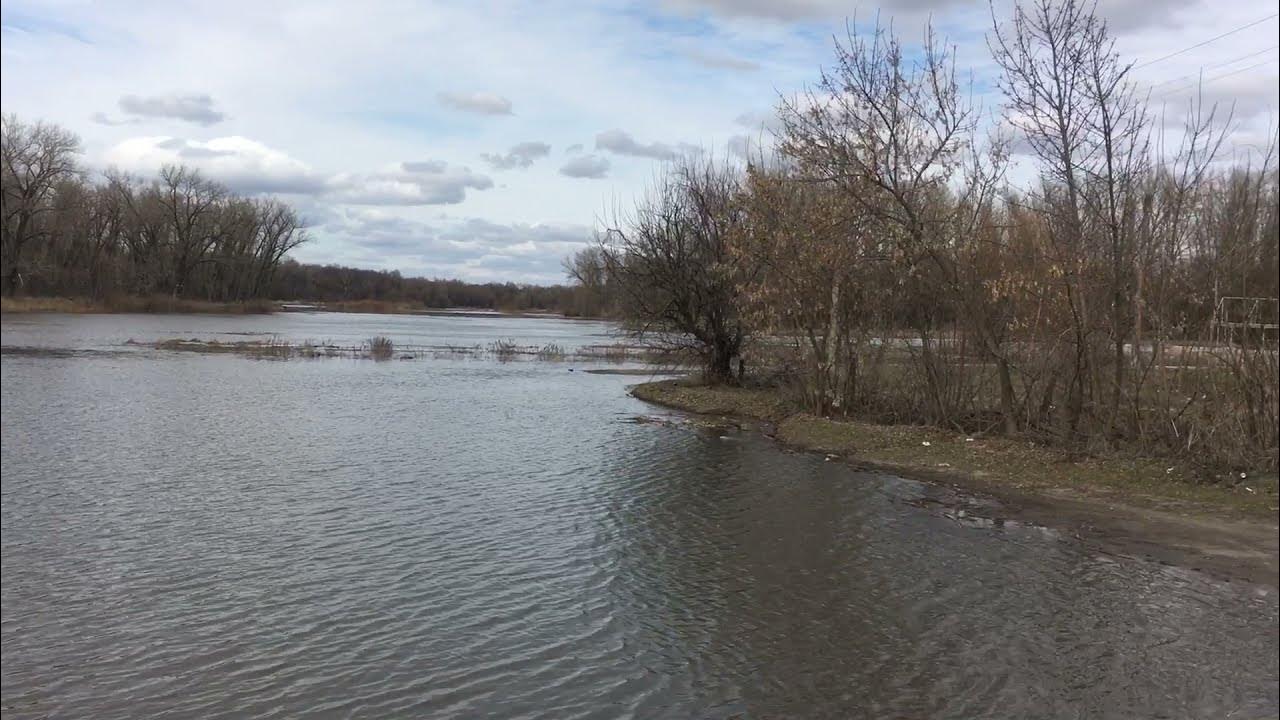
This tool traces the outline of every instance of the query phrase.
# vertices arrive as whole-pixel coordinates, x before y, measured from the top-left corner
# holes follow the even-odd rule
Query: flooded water
[[[5,348],[42,348],[2,356],[3,717],[358,717],[663,718],[706,717],[1257,717],[1278,712],[1276,591],[1133,559],[1099,556],[1051,530],[1000,521],[1000,507],[913,481],[855,471],[816,455],[785,453],[754,434],[635,418],[660,414],[624,392],[635,377],[589,373],[574,363],[438,357],[407,362],[342,359],[272,361],[156,350],[124,342],[265,332],[290,339],[360,340],[379,333],[401,342],[474,344],[502,338],[570,346],[607,342],[607,325],[550,320],[303,314],[262,317],[5,316]]]

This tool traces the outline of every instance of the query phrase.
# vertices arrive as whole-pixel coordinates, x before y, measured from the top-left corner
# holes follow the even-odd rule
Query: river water
[[[910,480],[860,472],[814,455],[784,452],[753,433],[691,425],[627,396],[626,386],[642,377],[584,372],[593,365],[444,356],[383,363],[349,358],[275,361],[159,350],[124,343],[177,337],[236,338],[242,332],[351,343],[381,333],[399,342],[477,344],[501,338],[571,347],[610,341],[606,324],[537,319],[290,314],[258,317],[5,315],[2,370],[2,698],[4,718],[481,717],[539,718],[832,717],[1249,717],[1275,715],[1279,706],[1276,591],[1135,559],[1099,555],[1055,531],[1000,519],[1000,506]]]

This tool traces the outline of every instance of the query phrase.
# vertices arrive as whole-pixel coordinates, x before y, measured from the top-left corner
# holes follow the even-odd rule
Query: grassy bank
[[[279,309],[279,304],[273,301],[262,300],[222,303],[157,295],[153,296],[122,296],[100,299],[56,297],[0,297],[0,313],[35,313],[44,312],[67,313],[194,313],[221,314],[254,314],[274,312]]]
[[[822,452],[911,476],[925,476],[955,482],[995,493],[1090,499],[1182,514],[1207,514],[1221,517],[1275,520],[1277,504],[1276,477],[1245,477],[1233,483],[1204,483],[1191,468],[1168,459],[1121,454],[1086,456],[1018,439],[999,436],[969,436],[932,427],[876,424],[823,418],[797,412],[777,390],[701,386],[684,381],[670,380],[637,385],[631,392],[639,399],[697,413],[724,415],[768,422],[779,441],[796,448]]]

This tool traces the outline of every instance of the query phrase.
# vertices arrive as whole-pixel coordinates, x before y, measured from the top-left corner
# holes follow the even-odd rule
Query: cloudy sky
[[[297,253],[297,259],[477,280],[561,282],[560,259],[589,240],[598,216],[638,193],[667,158],[693,148],[729,154],[749,137],[760,137],[777,99],[814,81],[847,17],[869,20],[878,12],[911,39],[928,16],[957,48],[959,67],[970,68],[979,95],[992,86],[984,35],[991,23],[987,0],[886,0],[880,7],[829,0],[712,0],[459,2],[156,2],[102,3],[89,0],[3,1],[2,102],[4,112],[57,122],[82,136],[87,166],[150,173],[166,162],[191,164],[242,192],[277,194],[293,203],[309,221],[314,241]],[[1244,154],[1277,124],[1277,3],[1242,0],[1100,0],[1124,55],[1139,63],[1136,73],[1157,103],[1179,113],[1202,76],[1206,98],[1236,104],[1232,152]],[[996,14],[1006,14],[1009,0],[997,0]]]

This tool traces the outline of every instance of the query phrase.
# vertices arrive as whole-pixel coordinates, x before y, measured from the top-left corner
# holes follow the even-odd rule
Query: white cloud
[[[126,95],[119,100],[119,107],[124,113],[135,118],[172,119],[207,126],[218,124],[226,118],[225,114],[215,109],[213,100],[210,96],[202,94],[170,94],[172,95],[150,96]]]
[[[473,113],[493,115],[512,115],[512,104],[510,100],[502,96],[485,93],[464,93],[442,92],[437,95],[439,102],[454,109]]]
[[[560,174],[574,178],[601,179],[606,176],[610,168],[609,159],[593,154],[576,156],[567,161],[560,169]]]
[[[596,150],[606,150],[615,154],[663,160],[670,160],[695,149],[691,146],[685,145],[677,146],[656,142],[647,144],[638,142],[628,133],[619,129],[614,129],[597,134],[595,141]]]
[[[892,19],[906,20],[913,24],[932,17],[945,22],[949,11],[960,13],[971,12],[981,20],[984,26],[989,20],[986,3],[979,0],[881,0],[877,5],[860,7],[843,0],[665,0],[664,4],[676,13],[689,14],[707,13],[724,18],[743,18],[775,22],[823,22],[840,21],[846,18],[872,18],[878,13],[886,23]],[[1183,23],[1178,11],[1195,5],[1198,0],[1098,0],[1098,11],[1115,30],[1124,31],[1157,26],[1175,27]]]
[[[452,166],[440,161],[403,162],[393,169],[364,175],[340,174],[331,179],[328,185],[328,191],[334,201],[348,204],[367,205],[401,205],[405,206],[454,204],[464,202],[467,189],[484,190],[494,187],[492,180],[465,167]]]
[[[325,176],[308,165],[264,144],[238,136],[201,141],[165,136],[132,138],[118,143],[105,154],[104,163],[141,175],[150,175],[167,163],[191,166],[242,193],[273,193],[317,196],[341,204],[406,206],[456,204],[465,200],[467,190],[485,190],[494,186],[491,179],[466,167],[454,166],[442,161],[420,161],[404,162],[370,173],[342,172]]]
[[[519,143],[513,146],[504,154],[482,153],[481,157],[496,170],[508,170],[518,168],[529,168],[535,160],[549,155],[552,147],[545,142],[530,141]]]
[[[141,123],[143,119],[134,117],[114,118],[102,112],[94,112],[89,118],[97,124],[114,127],[119,126],[136,125]]]
[[[197,168],[210,177],[224,183],[240,192],[257,193],[313,194],[322,191],[327,180],[308,165],[261,143],[239,136],[224,137],[201,141],[165,136],[129,138],[113,146],[104,156],[105,163],[127,171],[147,175],[167,164],[183,164]]]
[[[1153,110],[1159,111],[1164,108],[1167,119],[1180,122],[1188,107],[1194,102],[1202,103],[1206,107],[1217,105],[1222,116],[1231,113],[1236,121],[1242,122],[1266,117],[1274,113],[1280,103],[1280,78],[1273,63],[1271,68],[1260,68],[1248,73],[1231,74],[1201,85],[1200,78],[1193,76],[1181,81],[1175,81],[1153,92]]]
[[[305,250],[301,258],[307,261],[335,262],[379,269],[397,269],[406,274],[434,277],[458,277],[473,281],[533,281],[551,284],[564,281],[561,260],[591,241],[594,235],[590,226],[562,223],[498,223],[475,217],[421,221],[403,218],[385,209],[351,208],[330,219],[322,229],[330,237],[342,241],[338,251],[315,247]]]
[[[760,20],[793,22],[838,19],[853,15],[857,8],[845,0],[664,0],[666,6],[679,13],[696,13],[705,12],[729,18],[748,18]],[[940,11],[951,5],[978,4],[970,0],[882,0],[879,7],[886,15]]]
[[[760,63],[726,54],[711,53],[696,49],[692,49],[686,52],[686,56],[695,63],[710,68],[749,72],[757,71],[761,69]]]

